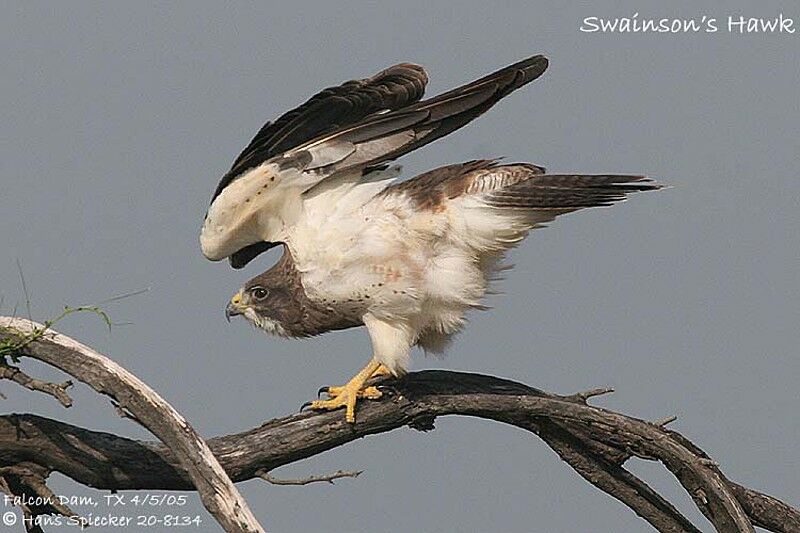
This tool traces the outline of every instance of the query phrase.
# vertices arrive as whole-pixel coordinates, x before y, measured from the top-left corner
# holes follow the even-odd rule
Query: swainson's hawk
[[[559,215],[588,207],[605,206],[624,199],[628,193],[660,187],[644,176],[549,174],[541,167],[527,163],[502,164],[494,160],[481,160],[441,167],[405,181],[398,181],[399,169],[385,164],[465,125],[513,91],[542,75],[549,62],[537,55],[431,99],[420,101],[428,78],[421,66],[400,63],[367,79],[350,81],[321,91],[304,104],[263,127],[223,177],[213,197],[200,234],[203,253],[211,260],[227,259],[238,269],[262,252],[280,243],[284,254],[275,266],[249,281],[229,302],[226,315],[242,315],[264,331],[286,337],[304,337],[364,325],[372,341],[373,353],[368,365],[344,386],[327,388],[329,399],[312,402],[312,409],[346,408],[346,420],[354,423],[356,398],[378,398],[381,392],[365,385],[369,378],[384,373],[401,376],[408,368],[410,349],[416,345],[429,352],[441,352],[464,323],[466,311],[482,307],[481,301],[501,265],[504,252],[518,244],[534,228],[541,227]]]

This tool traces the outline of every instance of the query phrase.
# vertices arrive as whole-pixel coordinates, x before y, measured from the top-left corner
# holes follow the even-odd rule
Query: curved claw
[[[322,393],[326,393],[326,395],[329,391],[330,387],[326,386],[324,386],[319,388],[317,394],[317,398],[321,398],[320,397]],[[309,404],[311,403],[309,402],[308,402]]]
[[[298,412],[303,412],[304,410],[304,409],[308,408],[312,405],[313,401],[309,401],[302,404]]]

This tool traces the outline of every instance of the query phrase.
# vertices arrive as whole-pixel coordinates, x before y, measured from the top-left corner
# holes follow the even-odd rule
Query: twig
[[[114,408],[116,413],[122,418],[131,420],[144,427],[142,423],[127,409],[121,405],[115,400],[111,399],[111,403]]]
[[[11,365],[0,363],[0,379],[6,379],[14,382],[32,391],[42,392],[51,396],[60,402],[63,406],[68,408],[72,406],[73,402],[66,390],[74,384],[68,380],[59,384],[40,380],[30,376],[17,367]]]
[[[301,486],[319,482],[326,482],[333,484],[336,479],[345,478],[356,478],[364,472],[362,471],[351,471],[339,470],[330,474],[318,475],[314,475],[303,478],[293,479],[287,479],[274,477],[267,470],[260,470],[255,474],[262,479],[274,485],[295,486]]]
[[[564,398],[572,401],[576,401],[581,403],[586,404],[588,400],[593,397],[609,394],[615,392],[613,388],[603,387],[605,388],[596,388],[580,392],[566,397]]]
[[[673,422],[677,420],[677,416],[672,415],[674,416],[669,416],[657,419],[652,422],[655,425],[660,427],[664,427]]]
[[[10,485],[4,476],[0,475],[0,492],[1,492],[11,498],[13,503],[13,497],[19,496],[11,489]],[[27,505],[26,500],[20,500],[17,506],[23,513],[27,517],[32,516],[31,508]]]

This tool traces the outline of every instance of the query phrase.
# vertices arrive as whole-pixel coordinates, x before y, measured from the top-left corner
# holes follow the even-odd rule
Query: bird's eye
[[[262,300],[266,298],[268,296],[269,292],[268,290],[262,287],[254,287],[251,291],[252,296],[257,300]]]

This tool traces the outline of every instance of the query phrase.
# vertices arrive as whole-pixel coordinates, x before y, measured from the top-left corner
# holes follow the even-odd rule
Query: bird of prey
[[[471,83],[426,100],[421,100],[428,77],[422,67],[408,62],[392,66],[367,79],[349,81],[322,91],[260,130],[223,177],[214,194],[201,231],[201,249],[209,260],[227,259],[238,269],[269,248],[282,244],[283,254],[275,266],[247,282],[228,302],[226,316],[241,315],[266,332],[286,337],[304,337],[364,325],[371,339],[373,352],[368,364],[344,386],[326,388],[328,399],[311,402],[311,409],[329,410],[344,407],[346,420],[354,423],[357,398],[380,398],[381,392],[366,382],[381,374],[402,375],[408,369],[411,347],[418,346],[427,352],[440,353],[464,325],[466,311],[483,308],[481,301],[502,266],[502,254],[520,242],[531,229],[545,225],[559,215],[585,208],[609,205],[625,198],[628,193],[659,188],[658,184],[642,176],[551,174],[531,163],[502,164],[496,160],[479,160],[440,167],[405,181],[398,181],[399,168],[385,164],[467,124],[513,91],[539,77],[547,69],[547,58],[535,55]]]

